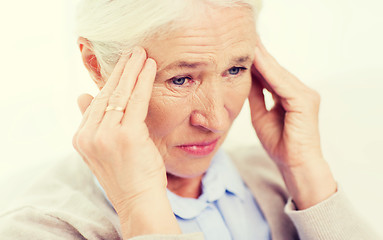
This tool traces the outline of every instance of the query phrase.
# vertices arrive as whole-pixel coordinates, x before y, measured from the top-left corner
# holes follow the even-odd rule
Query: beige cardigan
[[[102,239],[113,240],[122,239],[118,217],[94,183],[91,173],[79,156],[75,155],[57,163],[54,167],[49,169],[38,177],[8,210],[0,213],[0,239],[48,239],[52,240],[67,239]],[[273,240],[291,240],[295,239],[310,240],[376,240],[380,239],[364,222],[357,214],[341,190],[325,201],[313,207],[303,211],[295,211],[294,206],[288,196],[282,179],[274,164],[261,149],[252,148],[238,149],[233,153],[229,153],[243,178],[259,204],[265,216],[270,227]],[[196,240],[203,239],[203,233],[171,235],[155,235],[135,237],[131,240],[156,240],[169,239]]]

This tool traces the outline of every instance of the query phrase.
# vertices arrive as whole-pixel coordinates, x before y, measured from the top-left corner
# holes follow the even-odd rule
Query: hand
[[[336,191],[336,184],[327,164],[323,158],[320,145],[320,141],[318,125],[318,115],[320,99],[319,94],[306,86],[294,76],[278,64],[276,60],[268,53],[258,38],[255,54],[254,66],[252,70],[253,82],[249,100],[251,111],[253,126],[263,146],[270,156],[276,163],[280,170],[283,176],[288,189],[299,208],[307,208],[325,199]],[[265,106],[263,91],[265,88],[272,93],[275,105],[269,112]]]
[[[121,57],[110,77],[100,92],[94,99],[89,95],[84,95],[79,98],[80,109],[83,113],[83,120],[73,139],[73,145],[82,157],[99,181],[119,216],[126,236],[130,237],[136,235],[152,233],[174,233],[173,228],[178,232],[178,225],[171,224],[175,219],[166,196],[166,188],[167,184],[165,167],[161,155],[150,137],[145,121],[148,109],[149,102],[156,73],[156,64],[154,60],[147,57],[144,49],[136,47],[131,55],[125,55]],[[108,107],[121,107],[124,111],[114,110],[106,111]],[[165,221],[168,226],[163,227],[158,221],[163,222],[167,216],[170,220]],[[148,220],[150,216],[155,218],[157,213],[158,220]]]

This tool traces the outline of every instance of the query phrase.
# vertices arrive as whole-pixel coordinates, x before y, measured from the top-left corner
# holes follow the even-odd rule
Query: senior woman
[[[79,10],[79,44],[83,61],[101,92],[94,98],[86,94],[79,97],[79,105],[83,115],[83,120],[73,139],[73,144],[89,169],[68,160],[56,170],[49,173],[52,181],[36,184],[43,192],[32,191],[34,198],[28,207],[9,212],[2,217],[4,236],[31,239],[260,239],[377,239],[358,217],[337,185],[321,152],[318,125],[319,95],[279,65],[265,49],[256,33],[255,20],[260,8],[260,1],[198,0],[167,1],[163,0],[83,0]],[[248,97],[253,126],[264,148],[272,160],[260,155],[255,148],[237,151],[227,155],[220,148],[232,124]],[[266,87],[273,94],[275,105],[269,112],[265,106],[263,91]]]

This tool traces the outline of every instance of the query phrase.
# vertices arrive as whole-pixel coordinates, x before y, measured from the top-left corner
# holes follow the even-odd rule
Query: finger
[[[93,99],[93,97],[91,95],[87,94],[83,94],[78,97],[78,105],[82,115],[84,115],[85,112],[91,103]]]
[[[260,73],[267,84],[270,92],[274,93],[283,98],[292,98],[296,96],[298,91],[304,88],[304,84],[299,81],[295,76],[290,73],[285,69],[268,53],[260,41],[259,43],[258,41],[255,53],[254,65],[259,73]]]
[[[265,89],[269,91],[270,93],[275,94],[275,93],[272,88],[269,84],[260,73],[256,68],[254,64],[253,64],[251,68],[251,73],[253,81],[256,80],[262,89],[262,90]]]
[[[267,132],[270,133],[280,129],[282,124],[281,120],[284,116],[284,112],[282,107],[279,102],[279,101],[275,103],[274,107],[269,111],[266,106],[264,93],[263,92],[266,87],[262,76],[255,70],[252,73],[252,78],[253,78],[251,90],[249,96],[249,103],[251,112],[252,124],[258,135],[260,137],[263,139],[261,135],[262,130],[268,129]],[[274,97],[276,95],[272,93]]]
[[[126,64],[130,58],[132,54],[123,54],[120,58],[108,80],[107,81],[104,86],[91,103],[89,115],[87,121],[88,124],[98,124],[102,119],[104,115],[107,104],[108,104],[109,98],[113,91],[116,87],[119,81],[124,69]]]
[[[265,102],[263,91],[264,88],[261,83],[259,78],[257,78],[254,74],[250,93],[248,98],[251,112],[252,121],[253,125],[258,125],[255,123],[258,123],[267,113],[268,112],[266,107]]]
[[[111,95],[108,102],[108,106],[119,107],[125,109],[129,99],[131,97],[132,91],[142,70],[147,57],[145,50],[141,47],[138,47],[133,50],[132,58],[128,62],[125,67],[120,80],[116,88]],[[123,116],[125,112],[111,110],[105,113],[103,124],[110,125],[120,124]]]
[[[90,105],[91,105],[93,99],[94,99],[91,95],[87,94],[83,94],[78,97],[78,105],[83,117],[78,129],[81,129],[87,121],[88,117],[89,117],[89,113],[91,109]]]
[[[131,121],[144,122],[146,118],[153,87],[154,82],[156,74],[157,67],[156,62],[150,58],[146,60],[146,61],[141,73],[138,78],[137,83],[133,91],[130,99],[127,106],[125,115],[122,121],[122,124],[126,124]]]

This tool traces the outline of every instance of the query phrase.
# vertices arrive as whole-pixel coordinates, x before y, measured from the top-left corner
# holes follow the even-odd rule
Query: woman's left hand
[[[283,175],[286,185],[298,208],[304,209],[314,205],[326,199],[336,191],[336,183],[327,164],[322,155],[320,144],[319,130],[318,125],[318,116],[320,100],[319,94],[306,86],[293,75],[283,68],[278,63],[266,50],[258,38],[252,74],[253,80],[252,88],[249,97],[253,126],[263,146],[270,156],[275,162]],[[272,94],[275,104],[273,108],[268,111],[266,108],[263,92],[265,88]]]

